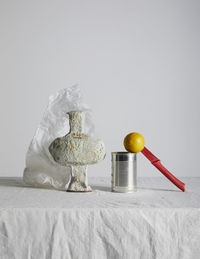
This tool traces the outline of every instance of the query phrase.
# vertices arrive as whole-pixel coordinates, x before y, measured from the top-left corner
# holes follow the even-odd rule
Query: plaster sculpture
[[[71,166],[71,179],[67,191],[80,192],[85,192],[92,191],[91,187],[88,186],[87,171],[88,165],[96,163],[99,161],[104,159],[105,155],[105,147],[103,142],[88,135],[84,134],[84,123],[85,115],[83,111],[72,111],[68,113],[69,115],[70,132],[63,137],[55,139],[49,146],[49,150],[54,160],[58,163],[63,166]]]

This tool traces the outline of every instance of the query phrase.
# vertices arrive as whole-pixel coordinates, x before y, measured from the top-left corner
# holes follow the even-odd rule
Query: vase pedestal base
[[[88,185],[87,172],[87,168],[88,166],[86,165],[82,166],[75,165],[71,166],[71,179],[67,189],[67,192],[91,192],[92,190],[90,186]]]
[[[75,193],[80,192],[80,193],[87,192],[92,192],[92,188],[91,190],[79,191],[70,190],[66,190],[66,192],[77,192]]]

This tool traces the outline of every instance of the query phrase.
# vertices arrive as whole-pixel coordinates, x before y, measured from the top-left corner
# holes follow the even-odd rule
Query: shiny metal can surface
[[[137,190],[137,155],[136,153],[122,152],[112,152],[112,191],[115,192],[132,192]]]

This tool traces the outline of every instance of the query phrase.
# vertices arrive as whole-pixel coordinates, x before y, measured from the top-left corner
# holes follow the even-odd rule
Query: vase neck
[[[84,131],[84,129],[85,115],[83,111],[72,111],[68,113],[69,115],[70,132],[71,133],[83,133]]]

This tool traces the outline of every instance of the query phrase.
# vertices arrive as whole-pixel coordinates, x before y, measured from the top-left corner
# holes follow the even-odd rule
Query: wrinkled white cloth
[[[49,189],[41,189],[24,186],[22,178],[0,178],[0,258],[7,259],[101,259],[198,259],[200,254],[200,178],[181,178],[186,185],[186,190],[184,194],[164,178],[138,178],[138,188],[137,192],[127,194],[110,192],[110,178],[92,178],[88,180],[94,191],[90,193],[70,193]]]
[[[31,142],[28,150],[26,156],[26,167],[24,171],[23,180],[28,184],[37,187],[49,187],[57,189],[65,189],[70,177],[70,168],[64,167],[55,162],[52,157],[49,151],[49,146],[55,138],[60,137],[66,135],[69,131],[69,121],[68,117],[67,112],[75,110],[85,110],[85,133],[91,135],[93,134],[94,130],[94,125],[91,116],[90,109],[83,101],[82,95],[78,86],[76,85],[71,87],[64,89],[59,90],[56,94],[49,97],[49,102],[42,119]]]

